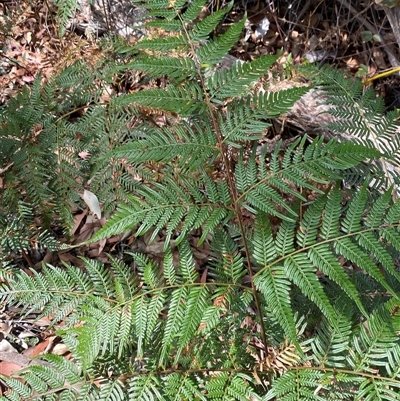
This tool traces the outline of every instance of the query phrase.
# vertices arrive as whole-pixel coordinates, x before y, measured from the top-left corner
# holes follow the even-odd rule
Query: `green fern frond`
[[[174,12],[169,10],[168,12],[162,11],[160,13],[157,11],[155,11],[151,14],[155,17],[163,17],[167,19],[163,20],[155,20],[149,21],[143,24],[143,28],[156,28],[161,29],[167,32],[177,32],[182,30],[182,23],[180,20],[172,19],[174,16]],[[130,49],[132,52],[132,47]]]
[[[340,226],[339,224],[339,220],[341,213],[341,209],[340,205],[341,195],[337,185],[333,190],[329,192],[325,206],[324,217],[322,220],[321,235],[323,239],[327,239],[335,237],[339,235],[339,230]]]
[[[79,364],[57,355],[48,354],[42,357],[43,360],[34,366],[28,371],[21,372],[20,375],[26,380],[24,385],[19,379],[6,377],[2,377],[3,382],[10,388],[10,392],[6,398],[10,400],[19,400],[21,401],[29,399],[36,400],[43,400],[51,394],[58,393],[59,398],[55,398],[61,400],[79,399],[86,396],[91,397],[81,399],[91,399],[96,393],[96,386],[85,383]],[[57,388],[57,393],[53,390]]]
[[[400,383],[398,379],[398,365],[396,361],[399,356],[399,350],[398,337],[396,333],[399,323],[397,312],[398,306],[398,301],[392,300],[380,305],[367,320],[359,324],[359,331],[353,338],[350,320],[342,318],[333,336],[332,327],[325,319],[317,332],[316,336],[311,345],[315,356],[314,363],[318,366],[331,366],[336,368],[320,378],[318,387],[320,395],[325,395],[330,399],[340,399],[340,394],[357,399],[364,399],[356,397],[371,397],[375,399],[383,399],[396,400]],[[288,396],[292,390],[286,385],[295,379],[294,373],[288,372],[276,382],[282,393]],[[389,314],[393,316],[392,323],[387,325]],[[388,352],[382,352],[382,348],[387,348]],[[389,373],[389,378],[383,376]],[[274,390],[269,393],[272,396]]]
[[[257,213],[256,217],[255,224],[254,236],[252,240],[253,249],[252,250],[254,257],[256,261],[260,266],[264,266],[275,260],[277,256],[275,245],[269,220],[263,213]]]
[[[240,147],[242,142],[249,141],[253,141],[257,139],[261,139],[264,133],[270,125],[270,123],[265,121],[261,121],[257,118],[261,112],[250,105],[250,102],[239,101],[237,102],[231,102],[227,107],[226,114],[218,116],[220,128],[225,142],[232,147]]]
[[[245,62],[237,61],[229,70],[223,69],[216,71],[214,75],[207,81],[207,88],[210,90],[211,98],[222,99],[238,96],[248,92],[251,85],[265,73],[278,58],[275,56],[266,55],[258,58],[251,62]]]
[[[150,57],[144,57],[122,66],[124,70],[127,68],[134,70],[140,70],[151,76],[158,77],[165,75],[172,79],[182,81],[192,77],[197,73],[195,62],[190,58],[161,57],[154,58]]]
[[[398,129],[398,110],[385,114],[384,100],[376,96],[374,90],[370,88],[365,90],[361,82],[355,79],[346,79],[343,73],[326,68],[322,68],[316,71],[316,77],[320,80],[321,88],[326,93],[327,99],[323,101],[330,104],[328,113],[335,117],[334,122],[328,124],[328,128],[344,138],[351,138],[367,146],[372,146],[392,160],[380,160],[381,167],[388,181],[375,184],[377,188],[386,188],[394,183],[396,179],[396,174],[393,164],[399,164],[398,155],[400,151],[400,144],[399,137],[396,133]]]
[[[169,400],[175,398],[191,401],[199,400],[206,401],[207,399],[202,393],[199,388],[198,381],[189,375],[184,376],[177,374],[171,374],[166,377],[164,383],[165,387],[165,393]]]
[[[210,382],[208,383],[207,390],[208,399],[218,399],[223,400],[234,399],[239,401],[252,399],[257,400],[262,400],[260,398],[250,385],[254,380],[251,376],[244,374],[237,374],[233,375],[222,373],[214,376]]]
[[[204,316],[204,311],[209,304],[210,294],[206,286],[200,287],[192,287],[189,291],[188,297],[189,301],[187,304],[184,318],[182,322],[182,327],[181,329],[182,333],[179,338],[178,349],[174,359],[176,364],[179,360],[182,352],[187,347],[198,328]]]
[[[292,107],[294,103],[298,100],[310,90],[310,86],[302,86],[298,87],[295,87],[275,92],[269,91],[263,92],[253,95],[252,100],[255,108],[259,110],[263,110],[266,115],[262,114],[264,118],[273,118],[285,113]]]
[[[172,162],[175,158],[179,159],[177,163],[179,168],[189,168],[197,169],[217,156],[215,135],[210,129],[199,124],[190,125],[183,122],[173,128],[149,129],[145,139],[139,139],[117,148],[112,151],[112,156],[118,158],[127,158],[134,165],[149,161],[162,162]],[[189,157],[191,161],[190,165],[186,164]]]
[[[194,25],[192,29],[188,32],[190,44],[191,43],[194,45],[203,41],[207,40],[211,32],[216,28],[223,18],[230,10],[232,8],[232,4],[228,7],[219,9],[202,20]]]
[[[353,263],[357,265],[362,266],[365,271],[385,288],[392,294],[395,296],[397,296],[393,288],[389,285],[380,269],[376,265],[370,258],[368,254],[367,256],[350,238],[344,237],[335,242],[334,246],[336,251],[337,252]]]
[[[171,37],[163,38],[155,40],[151,39],[143,39],[137,44],[132,49],[137,49],[148,50],[156,52],[167,52],[175,50],[178,50],[182,52],[189,50],[189,44],[188,39],[185,35],[181,34],[176,35]]]
[[[347,80],[337,72],[323,68],[313,82],[324,89],[336,119],[339,141],[305,136],[286,145],[280,141],[272,151],[261,144],[272,119],[286,112],[309,88],[303,87],[277,92],[252,91],[252,85],[274,64],[275,56],[265,56],[249,63],[236,63],[228,70],[217,70],[242,33],[246,17],[220,34],[219,21],[232,10],[233,3],[206,16],[201,12],[206,0],[136,2],[149,10],[146,29],[158,28],[134,47],[110,38],[114,54],[94,69],[79,61],[43,85],[39,79],[0,110],[0,155],[7,163],[1,177],[3,190],[0,209],[0,234],[10,236],[0,239],[1,267],[0,300],[6,307],[17,305],[23,318],[34,311],[37,318],[51,317],[51,325],[70,352],[70,359],[47,354],[35,365],[1,381],[9,388],[3,399],[106,400],[326,400],[375,399],[395,400],[398,396],[400,372],[399,313],[400,274],[398,270],[400,202],[395,201],[397,174],[386,172],[397,163],[386,154],[400,150],[400,141],[395,135],[397,113],[383,114],[383,103],[357,81]],[[120,246],[143,251],[107,254],[107,263],[83,258],[80,267],[44,265],[41,271],[16,269],[7,247],[29,248],[34,241],[57,248],[50,231],[34,225],[47,219],[51,228],[74,226],[72,211],[84,206],[78,194],[87,188],[98,196],[106,222],[90,242],[124,233]],[[146,89],[113,97],[104,105],[107,95],[132,68],[143,72]],[[142,112],[143,108],[162,114],[154,119]],[[153,78],[163,77],[162,86],[151,86]],[[353,142],[342,141],[349,134],[358,136]]]
[[[364,225],[368,218],[364,219],[364,215],[368,216],[369,208],[367,208],[365,186],[356,196],[344,213],[338,188],[336,187],[316,200],[307,210],[300,221],[296,237],[294,230],[294,223],[286,223],[285,229],[281,227],[275,239],[267,223],[262,226],[264,237],[257,237],[259,242],[253,250],[256,261],[260,264],[254,280],[257,286],[270,304],[279,305],[275,313],[280,324],[284,324],[283,328],[291,340],[295,342],[294,331],[294,322],[289,312],[289,306],[283,303],[283,294],[279,294],[285,287],[288,292],[290,282],[294,283],[324,314],[332,325],[336,323],[335,313],[321,283],[317,278],[316,268],[340,286],[341,290],[355,303],[363,314],[368,315],[360,299],[358,291],[337,260],[337,253],[361,268],[395,297],[397,292],[391,287],[390,280],[385,278],[377,263],[399,282],[399,277],[390,255],[375,236],[380,232],[385,224],[380,218],[378,226],[368,227]],[[333,219],[328,215],[329,222],[321,225],[326,202],[329,204],[329,210],[342,221],[343,231],[338,231],[338,222],[334,230],[329,228]],[[384,194],[381,203],[387,204],[388,195]],[[325,235],[324,243],[320,243],[320,235]],[[281,255],[285,249],[289,253]],[[277,253],[273,252],[275,243]],[[333,208],[333,199],[337,203]],[[376,262],[372,261],[371,256],[375,258]],[[330,237],[325,237],[329,231]]]
[[[133,257],[138,269],[139,276],[142,278],[145,289],[150,290],[154,290],[164,285],[164,279],[159,269],[159,266],[155,262],[151,260],[146,256],[142,254],[134,253],[136,254],[128,253]]]
[[[60,25],[59,30],[59,36],[61,37],[64,35],[67,24],[69,20],[73,15],[73,14],[78,7],[78,2],[75,0],[58,0],[54,2],[57,7],[57,18],[59,22]]]
[[[276,251],[278,255],[282,256],[290,253],[294,251],[294,246],[295,242],[294,239],[296,231],[296,222],[292,221],[284,220],[280,226],[276,235],[275,242]]]
[[[223,57],[227,55],[230,50],[233,46],[238,40],[243,30],[246,18],[244,18],[238,23],[234,24],[229,27],[227,31],[216,39],[211,41],[205,45],[196,50],[196,56],[198,60],[200,65],[206,67],[212,67],[219,63]]]
[[[186,310],[185,303],[188,297],[188,288],[182,286],[174,291],[171,296],[170,303],[169,312],[162,339],[162,346],[160,351],[159,362],[159,366],[164,366],[168,355],[169,355],[172,350],[172,343],[174,338],[177,337],[182,327],[182,324]]]
[[[271,172],[261,169],[257,175],[246,174],[250,167],[242,164],[240,159],[235,171],[236,179],[243,191],[239,197],[239,201],[244,201],[244,206],[251,211],[258,209],[285,219],[291,219],[295,214],[290,205],[287,205],[273,185],[274,184],[283,189],[288,187],[284,184],[280,185],[279,182],[290,182],[299,187],[305,187],[317,192],[322,192],[312,181],[316,183],[326,183],[334,181],[339,178],[338,169],[350,168],[363,160],[368,153],[372,158],[380,154],[373,149],[367,149],[360,145],[348,143],[342,144],[333,140],[324,146],[319,140],[315,141],[302,152],[305,142],[305,137],[298,139],[286,152],[282,161],[278,161],[279,144],[272,156]],[[276,205],[280,206],[290,213],[288,216],[278,212]],[[292,194],[298,198],[304,200],[300,192],[291,191]],[[260,159],[259,166],[263,163]],[[250,176],[254,179],[249,181]]]
[[[381,349],[395,347],[398,343],[398,337],[392,325],[387,323],[388,313],[388,305],[384,305],[373,313],[367,321],[366,325],[360,328],[360,333],[359,337],[354,338],[352,347],[356,352],[349,355],[347,361],[352,368],[356,371],[369,371],[371,366],[381,367],[384,369],[389,366],[388,355]],[[398,327],[398,318],[396,318],[393,323]],[[394,364],[391,368],[391,371],[394,367],[397,371],[397,366]]]
[[[357,306],[364,315],[367,315],[365,308],[360,299],[357,289],[332,253],[332,252],[328,245],[323,244],[311,248],[308,252],[308,257],[312,264],[315,266],[333,281],[339,285],[343,291]]]
[[[136,104],[147,107],[150,107],[174,113],[178,112],[184,115],[189,115],[193,113],[197,113],[202,114],[205,110],[205,106],[202,92],[200,87],[193,82],[183,87],[169,85],[165,90],[161,89],[147,89],[142,91],[119,97],[113,102],[115,106],[121,107],[125,105]]]
[[[284,330],[287,337],[291,340],[296,343],[297,341],[296,326],[294,318],[291,312],[290,301],[290,289],[291,285],[290,281],[284,273],[284,270],[282,266],[277,265],[272,269],[267,269],[261,274],[255,276],[254,283],[265,299],[267,307],[275,317],[277,321]]]
[[[215,243],[222,244],[216,249],[212,249],[215,255],[213,258],[212,264],[210,264],[210,275],[215,280],[219,282],[238,284],[240,285],[242,279],[245,275],[246,271],[243,258],[239,251],[237,243],[232,239],[226,231],[220,230],[215,231]]]
[[[119,380],[113,381],[104,381],[104,383],[100,383],[100,391],[97,398],[99,401],[106,400],[114,401],[118,400],[122,400],[126,399],[125,386],[123,382]]]
[[[160,24],[162,29],[168,31],[168,27],[170,26],[168,22],[173,21],[177,14],[178,10],[174,9],[169,9],[155,8],[148,11],[147,12],[147,16],[151,18],[163,18],[165,19],[163,24]]]
[[[329,324],[327,319],[323,317],[320,327],[317,328],[316,335],[313,339],[310,346],[313,352],[313,363],[319,365],[323,365],[336,368],[343,368],[347,367],[346,356],[350,347],[350,343],[352,330],[351,325],[351,321],[346,314],[338,314],[338,320],[336,326],[336,328]]]
[[[232,212],[226,208],[226,192],[220,190],[222,186],[217,186],[203,173],[203,180],[197,181],[195,186],[193,181],[190,186],[181,187],[189,181],[179,181],[175,182],[171,180],[165,183],[155,183],[157,191],[145,185],[137,189],[137,197],[129,197],[129,203],[125,206],[121,206],[118,210],[96,234],[96,239],[105,238],[131,229],[141,222],[141,225],[137,228],[136,235],[141,235],[155,227],[151,240],[155,238],[157,232],[166,226],[168,227],[168,235],[167,244],[174,231],[179,227],[181,232],[178,242],[191,230],[203,226],[203,232],[199,242],[203,242],[207,236],[211,232],[220,224],[228,219]],[[203,184],[207,188],[205,193],[198,190]]]
[[[304,254],[296,254],[285,259],[283,267],[285,275],[305,294],[309,294],[308,296],[312,302],[314,302],[326,317],[332,323],[336,321],[336,314],[333,308],[330,304],[330,302],[324,291],[323,287],[316,275],[316,268],[312,266],[308,257]]]
[[[302,247],[306,247],[316,242],[321,219],[325,208],[326,200],[326,196],[322,195],[306,210],[300,222],[300,228],[297,233],[297,238],[296,238],[298,245]]]
[[[184,23],[189,23],[195,20],[199,15],[203,8],[206,4],[206,0],[194,0],[193,2],[192,0],[186,10],[182,13],[181,18]]]
[[[321,379],[323,376],[322,372],[309,370],[294,370],[285,373],[283,376],[275,380],[274,386],[266,395],[263,399],[264,401],[275,400],[285,401],[296,400],[325,401],[324,396],[321,396],[316,393],[315,389],[319,388],[322,390],[326,386],[321,386]],[[296,386],[295,382],[301,382],[302,386]]]
[[[140,400],[166,400],[160,390],[162,386],[162,382],[161,378],[157,375],[141,375],[134,377],[128,381],[128,395],[129,399]]]

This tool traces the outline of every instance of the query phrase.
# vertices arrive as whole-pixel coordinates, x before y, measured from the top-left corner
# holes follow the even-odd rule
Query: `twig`
[[[374,25],[367,21],[347,0],[338,0],[340,4],[347,8],[356,19],[372,33],[381,37],[381,43],[382,47],[387,55],[390,63],[392,67],[396,67],[400,66],[400,63],[385,43],[383,39],[376,29]]]
[[[400,7],[398,6],[397,6],[390,8],[382,6],[385,12],[392,29],[394,35],[397,43],[400,49]]]

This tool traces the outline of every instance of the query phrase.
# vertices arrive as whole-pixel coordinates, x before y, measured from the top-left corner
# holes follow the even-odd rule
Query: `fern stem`
[[[238,373],[253,374],[255,370],[251,369],[224,368],[219,369],[217,368],[189,369],[175,369],[171,368],[169,369],[159,370],[143,371],[128,373],[124,374],[124,378],[126,379],[134,377],[143,376],[149,375],[149,374],[153,375],[157,375],[161,376],[171,374],[176,374],[176,373],[184,375],[200,373],[204,373],[208,374],[213,373]],[[256,373],[266,374],[270,373],[265,370]],[[99,379],[93,379],[93,383],[94,382]]]
[[[217,137],[218,146],[227,175],[227,181],[232,201],[234,205],[235,213],[244,247],[253,296],[260,324],[262,340],[264,347],[264,352],[268,355],[268,343],[266,335],[266,331],[263,319],[262,310],[257,290],[254,283],[254,273],[250,256],[250,252],[242,219],[242,212],[238,201],[236,187],[232,175],[232,167],[227,154],[227,144],[224,142],[222,133],[219,126],[218,121],[215,115],[215,111],[208,94],[206,90],[204,90],[207,105],[211,118],[213,127]]]
[[[257,290],[254,283],[254,273],[250,257],[250,252],[247,241],[244,227],[242,219],[242,212],[240,208],[237,196],[236,187],[232,177],[231,164],[227,156],[226,147],[228,146],[224,143],[222,134],[215,115],[213,106],[207,97],[207,102],[210,112],[214,129],[216,133],[220,151],[222,158],[224,167],[227,173],[227,180],[229,189],[234,206],[240,232],[244,247],[253,295],[261,328],[261,334],[264,347],[264,352],[268,355],[268,343],[263,318],[261,311],[261,306]]]
[[[383,380],[386,382],[390,382],[400,384],[400,380],[395,379],[387,376],[381,376],[378,374],[374,374],[365,372],[349,370],[350,369],[332,368],[323,367],[301,366],[289,366],[288,370],[300,371],[301,370],[316,371],[331,372],[334,376],[341,373],[353,376],[358,376],[368,378],[375,380]]]
[[[30,267],[31,268],[33,269],[34,267],[34,265],[28,254],[22,249],[21,252],[23,257],[26,261]]]
[[[268,344],[265,327],[261,310],[261,305],[256,287],[255,286],[253,277],[254,273],[252,266],[249,247],[246,238],[245,231],[241,217],[242,215],[238,201],[236,187],[232,175],[231,164],[227,155],[227,144],[225,144],[221,130],[216,116],[214,107],[210,99],[210,96],[205,84],[199,60],[197,60],[196,65],[201,86],[205,95],[205,102],[207,106],[211,120],[213,128],[217,138],[217,146],[221,156],[226,173],[228,186],[231,198],[234,205],[234,212],[237,218],[243,244],[246,255],[246,260],[248,268],[253,296],[259,319],[261,330],[261,335],[265,353],[268,354]],[[193,56],[195,57],[196,53],[192,41],[179,12],[176,13],[181,22],[186,36],[190,45]]]
[[[261,274],[267,269],[270,269],[273,265],[278,265],[289,257],[298,254],[307,252],[310,249],[314,248],[315,246],[319,246],[325,244],[329,244],[333,242],[339,238],[333,237],[335,238],[331,238],[324,240],[322,240],[314,244],[300,248],[288,254],[286,254],[277,259],[268,265],[262,268],[254,274],[257,276]],[[374,232],[380,227],[372,227],[365,229],[356,231],[346,234],[341,233],[339,237],[340,239],[353,237],[363,233]],[[397,224],[385,225],[385,228],[395,228],[400,229],[400,223]]]

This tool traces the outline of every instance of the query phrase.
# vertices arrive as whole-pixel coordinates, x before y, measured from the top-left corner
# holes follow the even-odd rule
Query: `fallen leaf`
[[[96,215],[99,220],[101,219],[101,211],[99,202],[97,196],[93,193],[92,192],[85,189],[83,195],[83,199],[86,204],[94,215]]]
[[[10,377],[13,375],[11,374],[20,370],[24,367],[20,365],[19,364],[5,361],[1,361],[0,364],[0,374],[6,376],[6,377]]]
[[[59,343],[55,345],[52,351],[52,354],[59,355],[63,355],[71,351],[69,349],[65,344],[61,343]]]

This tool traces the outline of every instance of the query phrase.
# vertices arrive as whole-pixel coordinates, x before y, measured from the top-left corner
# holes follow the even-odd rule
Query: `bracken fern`
[[[162,261],[140,252],[126,252],[121,258],[110,255],[108,264],[82,257],[83,268],[68,264],[60,266],[45,265],[42,271],[21,271],[5,265],[0,295],[3,304],[23,306],[23,312],[39,311],[39,316],[50,316],[59,336],[71,351],[72,359],[46,354],[39,364],[17,374],[24,379],[1,377],[10,390],[2,399],[107,400],[339,400],[399,399],[400,374],[399,309],[400,274],[394,260],[400,249],[400,203],[395,200],[393,186],[388,188],[384,173],[366,176],[365,164],[381,161],[388,149],[362,137],[365,125],[373,134],[382,129],[374,116],[362,122],[354,108],[362,115],[372,102],[374,115],[384,112],[369,94],[345,89],[354,84],[336,73],[320,72],[328,94],[336,81],[346,102],[338,103],[339,93],[333,99],[335,116],[342,119],[334,128],[359,134],[360,141],[342,141],[302,136],[287,145],[279,142],[272,152],[259,145],[272,118],[284,113],[310,88],[302,87],[275,92],[253,86],[278,59],[270,54],[250,62],[236,62],[227,70],[218,66],[238,39],[246,19],[231,25],[222,35],[212,35],[231,7],[197,19],[206,1],[197,0],[190,2],[149,1],[147,29],[155,26],[169,35],[144,39],[133,46],[115,43],[116,60],[105,61],[104,77],[78,63],[41,88],[38,82],[9,104],[2,114],[1,150],[12,168],[6,171],[1,221],[3,232],[24,232],[34,215],[45,223],[57,217],[67,230],[71,221],[68,212],[82,183],[88,181],[104,206],[107,222],[90,241],[95,241],[124,233],[165,238]],[[168,85],[113,97],[107,105],[101,104],[95,80],[106,86],[116,75],[137,69],[152,78],[167,77]],[[130,114],[139,119],[146,108],[164,113],[166,125],[145,118],[129,130]],[[23,248],[29,245],[16,237],[9,243],[3,239],[2,247]],[[207,261],[200,266],[196,256],[200,247],[207,249]],[[385,129],[394,130],[394,117],[383,115]],[[77,151],[89,151],[93,157],[87,162],[78,158]],[[70,120],[67,115],[80,107],[84,114]],[[16,220],[4,207],[14,204]],[[17,194],[16,185],[27,185],[26,192]],[[30,169],[33,179],[26,179],[25,172]],[[53,213],[46,205],[58,205]]]

